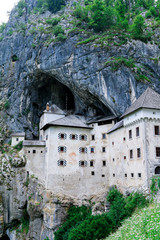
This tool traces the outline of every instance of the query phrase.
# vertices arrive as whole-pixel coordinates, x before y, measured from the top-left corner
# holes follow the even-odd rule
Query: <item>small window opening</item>
[[[95,175],[95,172],[93,171],[92,170],[91,175]]]
[[[73,134],[71,137],[72,140],[75,140],[76,138],[75,134],[74,136]]]
[[[30,150],[27,152],[30,153]]]
[[[126,156],[124,156],[124,160],[126,160]]]
[[[130,150],[130,159],[134,158],[133,157],[133,150]]]
[[[102,135],[102,139],[106,139],[106,134],[104,132]]]
[[[132,130],[129,130],[129,139],[132,139]]]
[[[139,127],[137,127],[136,130],[136,137],[139,137]]]
[[[137,158],[140,158],[141,156],[141,149],[139,148],[137,148]]]
[[[48,140],[48,135],[46,135],[46,140]]]
[[[140,179],[142,174],[140,172],[139,174],[138,172],[138,176]]]
[[[94,140],[95,140],[95,135],[91,135],[91,139]]]
[[[100,175],[103,177],[105,177],[105,174]]]
[[[43,151],[40,152],[43,153]]]
[[[154,126],[155,131],[155,135],[160,135],[160,127],[158,126]]]
[[[16,141],[19,141],[19,138],[16,138]]]
[[[85,148],[81,148],[81,152],[84,153],[85,152]]]
[[[91,147],[90,152],[92,153],[96,152],[95,151],[94,147]]]
[[[114,142],[112,142],[112,145],[114,145]]]
[[[64,134],[61,134],[60,137],[62,139],[64,139]]]
[[[36,150],[33,150],[33,153],[36,153]]]
[[[93,167],[94,165],[94,161],[90,161],[90,167]]]
[[[83,135],[81,135],[81,140],[85,140],[85,136]]]
[[[60,152],[64,152],[64,147],[60,147]]]
[[[102,147],[102,152],[106,152],[106,148],[104,147]]]
[[[127,174],[125,172],[125,178],[127,178]]]
[[[123,140],[124,141],[127,139],[124,137]]]
[[[104,166],[106,166],[106,161],[104,159],[102,162],[103,167]]]
[[[113,160],[112,158],[113,162],[115,161],[114,157]]]
[[[160,157],[160,147],[156,147],[156,157]]]
[[[157,166],[155,169],[155,174],[160,174],[160,166]]]
[[[133,178],[134,177],[134,173],[131,173],[131,177]]]
[[[115,177],[115,173],[113,173],[113,177]]]

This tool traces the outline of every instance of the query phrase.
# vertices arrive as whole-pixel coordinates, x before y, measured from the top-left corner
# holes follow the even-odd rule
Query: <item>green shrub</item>
[[[13,147],[15,149],[19,151],[22,150],[23,146],[23,141],[20,141],[18,144]]]
[[[56,26],[55,26],[53,30],[53,34],[56,36],[58,36],[58,34],[64,34],[64,30],[63,30],[62,26],[58,25]]]
[[[10,108],[10,104],[8,100],[7,100],[4,105],[4,107],[6,110]]]
[[[147,11],[145,15],[146,18],[151,18],[152,16],[151,12],[149,11]]]
[[[52,25],[53,26],[57,25],[60,21],[60,18],[48,18],[47,20],[46,18],[46,23]]]
[[[6,23],[2,23],[0,26],[0,33],[2,33],[6,27]]]
[[[65,41],[67,38],[64,34],[60,33],[58,34],[56,39],[59,41]]]

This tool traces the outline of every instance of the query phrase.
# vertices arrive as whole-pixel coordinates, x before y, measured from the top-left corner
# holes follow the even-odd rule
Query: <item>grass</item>
[[[160,240],[160,204],[154,203],[148,207],[140,210],[134,213],[133,216],[125,220],[120,228],[118,229],[116,233],[112,234],[108,237],[107,236],[106,240],[153,240]]]

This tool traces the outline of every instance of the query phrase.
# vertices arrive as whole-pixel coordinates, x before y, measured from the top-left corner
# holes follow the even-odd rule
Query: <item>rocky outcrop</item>
[[[1,80],[0,85],[1,89],[0,94],[1,111],[3,111],[3,115],[2,127],[6,126],[13,131],[25,131],[29,138],[37,137],[38,131],[39,116],[44,108],[47,101],[57,104],[60,108],[71,110],[79,114],[82,114],[89,118],[95,114],[100,115],[109,115],[112,113],[117,116],[121,115],[130,104],[145,90],[148,85],[160,92],[160,87],[159,83],[160,75],[160,69],[159,60],[160,50],[157,44],[153,41],[146,44],[140,41],[131,40],[119,46],[115,45],[116,40],[116,36],[102,47],[92,42],[85,44],[78,44],[80,39],[88,38],[85,32],[80,33],[75,31],[69,34],[69,29],[73,28],[71,22],[72,18],[70,9],[74,1],[68,1],[67,7],[56,15],[52,15],[49,11],[41,15],[29,14],[35,5],[35,0],[29,0],[23,16],[19,18],[16,7],[12,12],[6,28],[2,34],[4,38],[0,43],[0,70]],[[66,40],[62,42],[54,42],[55,37],[51,31],[45,32],[48,26],[45,19],[48,17],[56,17],[61,15],[61,20],[59,24],[63,27],[67,36]],[[115,71],[111,66],[106,63],[117,57],[132,58],[136,64],[135,68],[129,68],[122,63]],[[136,71],[138,71],[138,67],[141,68],[141,75],[148,76],[141,81],[136,81]],[[159,30],[155,28],[155,36],[159,34]]]

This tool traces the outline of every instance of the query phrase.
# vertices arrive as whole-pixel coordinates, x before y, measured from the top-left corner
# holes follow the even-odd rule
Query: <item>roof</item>
[[[123,120],[122,120],[118,122],[107,132],[108,134],[122,127],[123,127]]]
[[[142,95],[130,106],[122,116],[123,117],[141,108],[155,109],[159,109],[160,111],[160,94],[159,94],[152,89],[148,87]]]
[[[101,118],[103,117],[100,118],[99,116],[92,119],[87,122],[87,124],[95,123],[99,122],[103,122],[104,120],[104,122],[110,120],[112,120],[116,118],[114,115],[110,115],[112,116],[108,116]]]
[[[64,111],[60,109],[57,105],[53,104],[54,105],[51,105],[49,109],[51,109],[49,111],[45,110],[44,109],[43,113],[58,114],[63,115],[66,113]]]
[[[15,137],[25,137],[25,133],[23,132],[19,133],[14,133],[10,136]]]
[[[64,126],[69,127],[84,128],[92,129],[92,127],[91,127],[85,123],[84,119],[82,117],[74,115],[68,115],[70,116],[63,117],[59,119],[46,124],[46,125],[43,126],[42,129],[45,130],[49,127],[52,126]]]
[[[46,146],[46,142],[45,141],[31,140],[25,140],[23,143],[24,148],[25,146],[36,147],[34,146],[41,147],[45,147]]]

